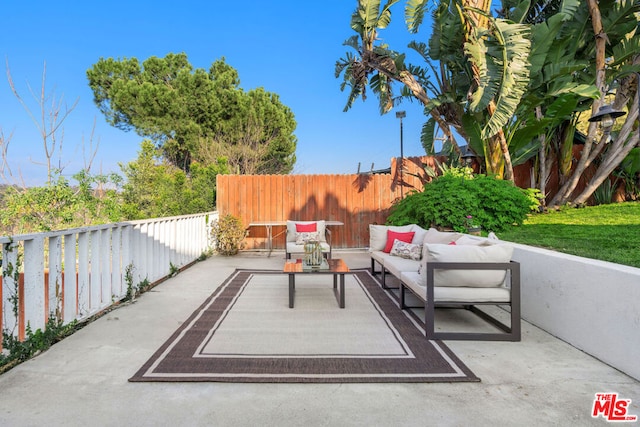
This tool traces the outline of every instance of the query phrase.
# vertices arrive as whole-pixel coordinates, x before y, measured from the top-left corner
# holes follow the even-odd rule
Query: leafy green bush
[[[236,255],[244,246],[244,239],[246,236],[246,231],[244,228],[240,219],[230,214],[224,216],[213,222],[212,227],[211,235],[213,239],[215,248],[218,253],[222,255]]]
[[[535,205],[535,193],[525,191],[515,186],[510,182],[483,175],[477,175],[473,177],[461,176],[454,174],[446,174],[426,184],[423,191],[410,194],[393,206],[392,211],[387,220],[387,224],[402,225],[414,223],[426,227],[450,228],[462,232],[466,231],[467,216],[472,216],[474,224],[481,226],[484,231],[500,231],[513,224],[521,224]]]

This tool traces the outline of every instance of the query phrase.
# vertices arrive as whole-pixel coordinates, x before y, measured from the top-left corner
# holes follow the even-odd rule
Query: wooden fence
[[[249,231],[247,249],[266,249],[267,236],[265,227],[248,227],[253,222],[323,219],[344,222],[343,226],[332,226],[332,241],[334,248],[367,248],[369,241],[369,224],[384,224],[393,202],[413,189],[422,189],[421,178],[416,175],[424,175],[423,164],[434,164],[430,158],[406,158],[403,173],[404,188],[400,188],[399,172],[393,161],[390,174],[315,175],[218,175],[217,180],[217,210],[220,215],[231,214],[240,218]],[[281,226],[273,229],[273,248],[284,249],[285,228]]]
[[[368,225],[372,223],[384,223],[393,200],[400,196],[400,190],[391,186],[391,176],[387,174],[368,175],[218,175],[217,180],[217,209],[220,216],[231,214],[240,218],[249,231],[247,242],[248,249],[266,248],[266,229],[262,227],[248,227],[251,222],[324,219],[343,222],[345,226],[334,226],[332,230],[332,243],[335,248],[356,247],[364,247],[368,245]],[[285,227],[273,227],[273,248],[284,248],[285,234]]]
[[[369,238],[368,224],[384,224],[393,202],[415,190],[422,191],[424,182],[430,180],[425,171],[426,165],[437,171],[434,157],[405,157],[401,175],[397,158],[391,159],[390,173],[338,175],[218,175],[217,180],[217,210],[220,215],[231,214],[240,218],[250,233],[246,241],[248,249],[266,249],[267,233],[265,227],[248,227],[253,222],[324,219],[343,222],[345,226],[334,226],[332,230],[333,246],[337,248],[360,248],[368,246]],[[516,185],[526,188],[531,186],[532,164],[528,162],[514,169]],[[273,228],[273,248],[283,249],[285,239],[283,226]],[[549,200],[559,189],[559,179],[555,166],[547,186]],[[579,158],[582,146],[576,145],[574,149],[574,163]],[[586,179],[582,178],[576,190],[581,191],[584,187]],[[585,177],[591,176],[586,172]]]

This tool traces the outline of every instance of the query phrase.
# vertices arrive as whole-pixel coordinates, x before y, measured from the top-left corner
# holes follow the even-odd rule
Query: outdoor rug
[[[288,277],[281,272],[245,270],[235,270],[218,288],[156,352],[129,381],[193,382],[198,381],[223,382],[355,383],[376,382],[451,382],[480,380],[440,341],[427,341],[419,321],[400,309],[395,299],[383,290],[368,270],[357,270],[345,276],[346,308],[340,309],[333,293],[333,279],[331,275],[300,274],[296,276],[295,307],[288,308]]]

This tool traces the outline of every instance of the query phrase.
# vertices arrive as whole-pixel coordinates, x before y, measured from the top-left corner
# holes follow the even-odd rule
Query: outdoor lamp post
[[[464,151],[461,156],[461,158],[465,166],[470,167],[472,167],[473,162],[476,156],[475,155],[469,148],[468,145],[464,147]]]
[[[616,119],[626,114],[626,112],[613,109],[611,105],[606,105],[600,107],[597,113],[592,116],[587,120],[590,122],[600,122],[602,127],[606,129],[612,127]]]
[[[616,119],[626,114],[625,111],[616,110],[610,105],[606,105],[599,107],[598,112],[591,116],[588,120],[590,122],[600,122],[601,126],[606,130],[604,131],[608,133],[610,129],[614,124]],[[639,101],[639,115],[640,113],[640,73],[636,72],[635,75],[636,75],[637,89],[637,94]]]
[[[400,119],[400,177],[401,195],[402,200],[403,198],[403,157],[403,124],[402,119],[407,116],[405,111],[396,111],[396,118]]]

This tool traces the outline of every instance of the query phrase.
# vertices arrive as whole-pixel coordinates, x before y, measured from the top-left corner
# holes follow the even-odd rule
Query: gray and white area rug
[[[345,277],[346,308],[340,309],[333,292],[332,275],[301,274],[296,277],[295,308],[288,307],[288,277],[281,272],[267,271],[237,270],[211,295],[129,380],[133,382],[157,381],[164,382],[270,382],[274,383],[411,382],[455,382],[480,380],[441,342],[427,340],[419,322],[399,308],[394,298],[382,289],[374,277],[366,270],[357,270]]]

